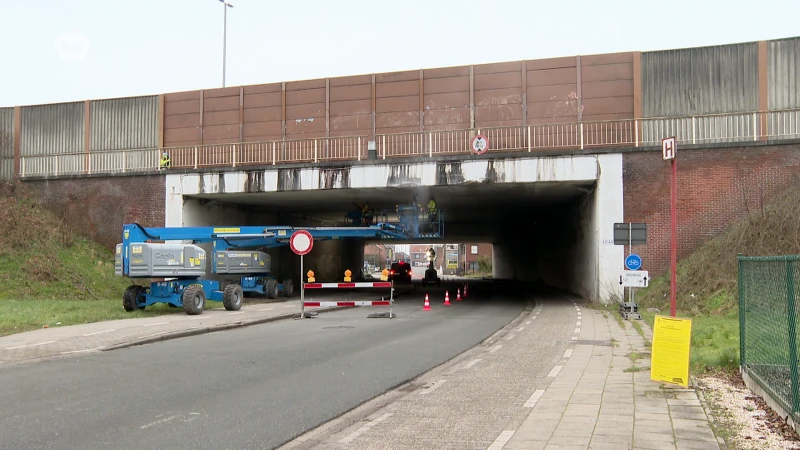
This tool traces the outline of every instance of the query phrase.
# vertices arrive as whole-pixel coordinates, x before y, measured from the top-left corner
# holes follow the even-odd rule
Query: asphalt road
[[[525,302],[479,294],[471,287],[469,300],[457,303],[451,290],[452,307],[442,307],[443,291],[430,288],[432,312],[422,312],[423,289],[401,296],[395,305],[396,319],[366,319],[366,315],[384,308],[362,308],[321,314],[315,319],[290,320],[103,353],[0,369],[0,449],[129,448],[273,448],[428,370],[484,340],[523,311]]]

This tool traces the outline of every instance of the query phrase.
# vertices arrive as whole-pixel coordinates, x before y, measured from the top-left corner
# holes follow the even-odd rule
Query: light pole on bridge
[[[223,70],[222,79],[222,87],[224,88],[226,85],[226,51],[227,29],[227,9],[234,6],[226,0],[219,0],[223,5],[224,15],[223,38],[223,55],[222,72]]]

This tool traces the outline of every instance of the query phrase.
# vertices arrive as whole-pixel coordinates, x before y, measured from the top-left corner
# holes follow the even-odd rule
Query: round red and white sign
[[[304,230],[299,230],[292,234],[290,241],[290,246],[293,252],[299,255],[304,255],[309,253],[313,247],[313,237],[308,231]]]
[[[486,152],[489,148],[489,144],[488,140],[485,136],[481,135],[476,135],[471,142],[471,149],[473,153],[480,155]]]

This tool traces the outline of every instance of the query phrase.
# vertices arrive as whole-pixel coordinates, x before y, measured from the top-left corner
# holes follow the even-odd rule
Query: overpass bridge
[[[645,268],[657,273],[668,264],[668,172],[660,156],[660,139],[676,135],[679,147],[679,254],[684,254],[743,215],[751,203],[776,193],[797,174],[800,120],[799,37],[701,48],[594,55],[419,70],[174,93],[144,97],[0,108],[0,174],[32,187],[57,210],[110,246],[117,242],[122,223],[136,221],[149,226],[250,224],[313,225],[302,216],[336,220],[357,200],[390,209],[417,196],[435,195],[450,219],[446,227],[448,239],[481,239],[495,244],[498,276],[537,277],[594,298],[615,293],[608,284],[622,264],[623,249],[611,244],[611,223],[638,220],[649,223],[649,243],[636,251],[643,255]],[[359,252],[332,242],[319,262],[337,270],[357,262]],[[479,155],[470,151],[473,137],[484,136],[489,150]],[[158,171],[158,158],[165,151],[171,156],[172,170]],[[293,266],[288,254],[275,258]]]

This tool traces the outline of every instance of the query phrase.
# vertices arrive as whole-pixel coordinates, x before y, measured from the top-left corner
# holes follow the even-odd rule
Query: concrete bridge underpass
[[[622,293],[617,281],[623,258],[623,249],[612,244],[613,223],[623,221],[622,154],[482,160],[409,164],[381,164],[325,169],[316,168],[272,169],[244,172],[167,174],[166,226],[294,225],[299,226],[345,225],[345,214],[354,209],[353,203],[369,202],[376,212],[388,210],[390,222],[396,220],[396,205],[410,203],[415,195],[424,203],[433,195],[443,213],[444,236],[441,242],[486,242],[494,245],[493,275],[497,278],[536,281],[573,292],[590,299],[605,300]],[[363,265],[363,247],[368,241],[338,240],[317,243],[304,262],[305,268],[314,270],[318,280],[339,281],[347,268],[357,272]],[[299,277],[299,258],[287,247],[271,250],[273,271],[282,279]]]

